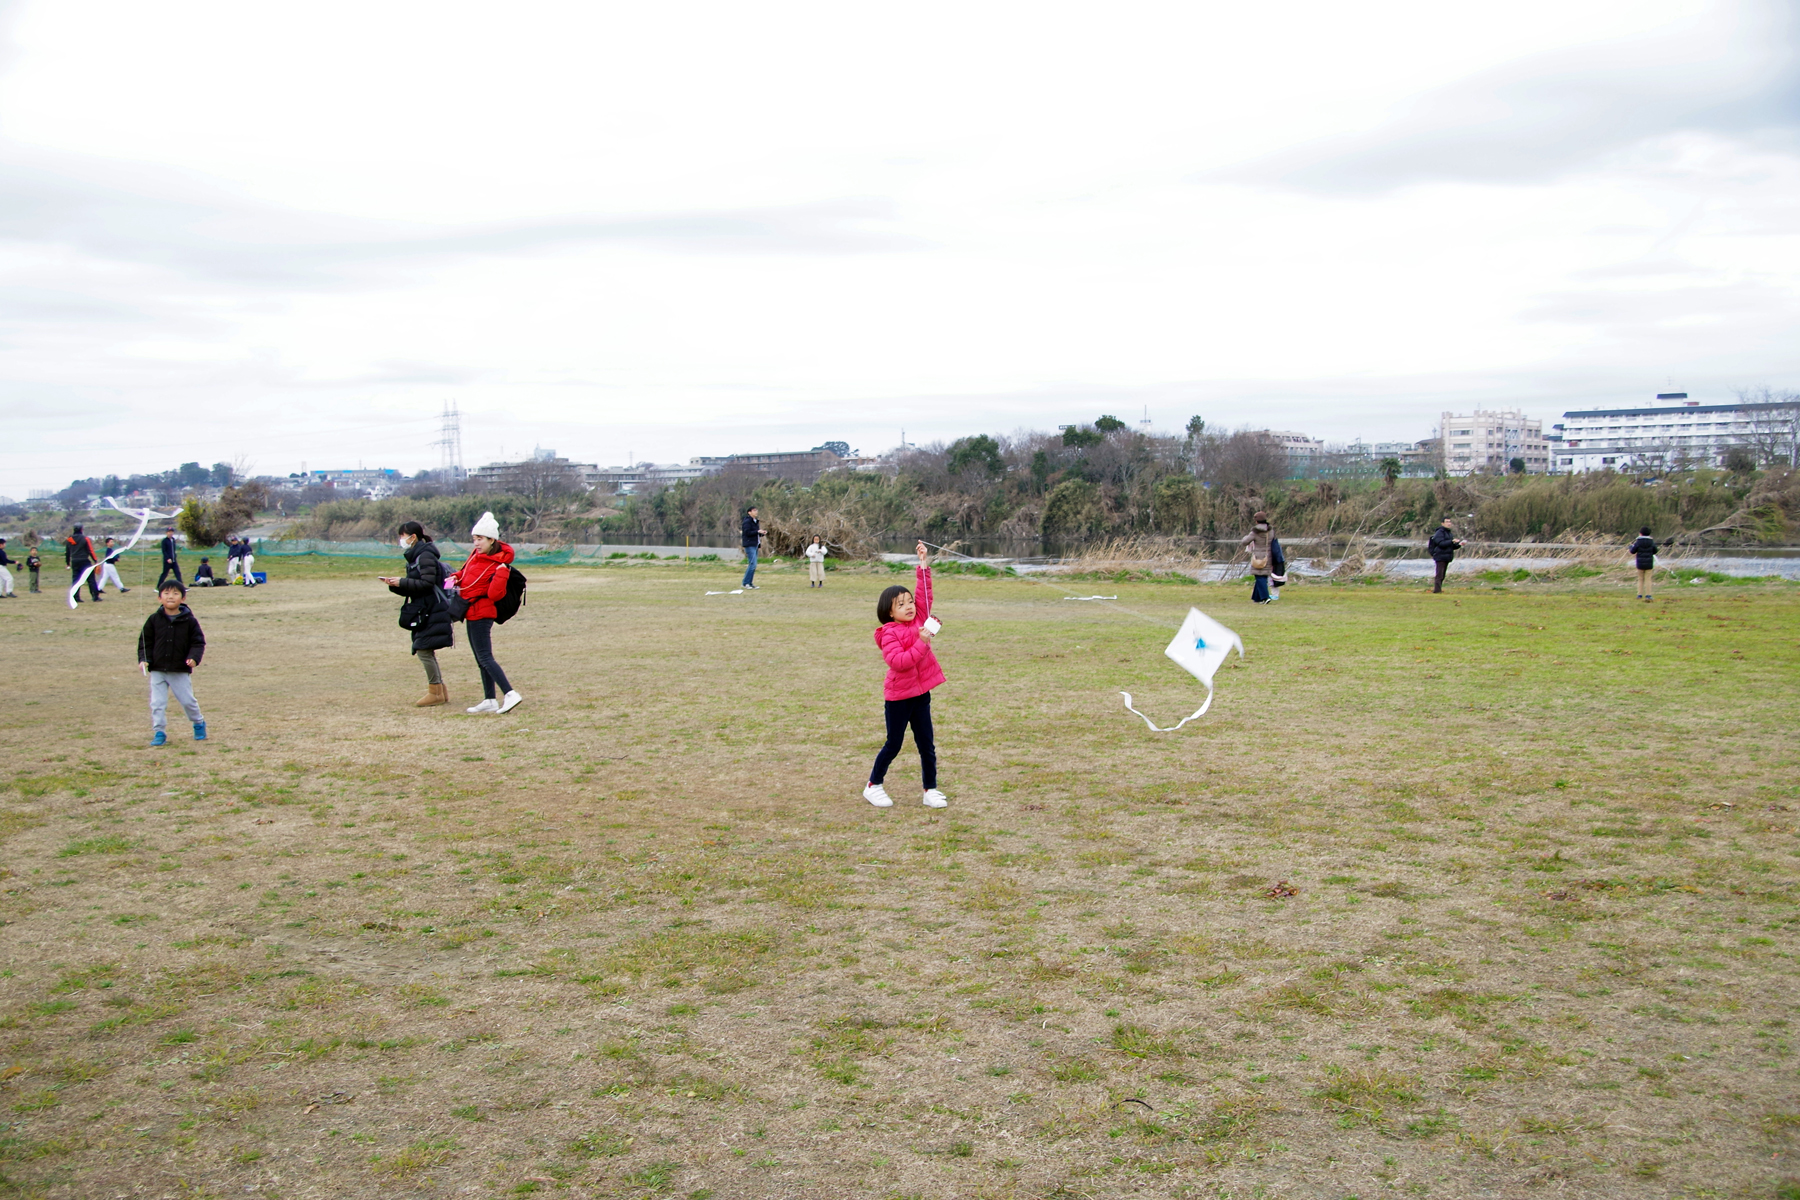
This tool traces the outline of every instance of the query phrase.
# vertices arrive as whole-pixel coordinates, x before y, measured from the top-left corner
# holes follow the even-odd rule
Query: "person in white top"
[[[819,536],[815,535],[804,551],[809,561],[809,586],[822,588],[824,584],[824,563],[828,552]]]

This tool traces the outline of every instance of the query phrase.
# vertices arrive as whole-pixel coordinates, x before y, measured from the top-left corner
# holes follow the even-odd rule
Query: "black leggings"
[[[491,640],[494,618],[466,621],[468,639],[480,672],[485,698],[496,699],[496,686],[502,694],[512,690],[506,675],[493,656]]]
[[[911,723],[915,744],[920,755],[924,789],[936,788],[936,755],[931,713],[930,692],[902,700],[884,702],[887,739],[876,759],[870,778],[871,784],[882,784],[889,767],[902,748],[907,725]]]

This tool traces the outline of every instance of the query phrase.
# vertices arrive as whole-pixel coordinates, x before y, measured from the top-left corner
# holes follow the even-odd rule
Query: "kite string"
[[[1094,601],[1105,604],[1120,611],[1165,628],[1172,627],[1166,619],[1151,616],[1121,605],[1110,599],[1096,596],[1079,598]],[[980,559],[919,539],[925,546],[970,562],[981,563]],[[1014,578],[1051,587],[1055,580],[1026,574],[1015,574]],[[1055,585],[1059,591],[1067,591],[1066,587]]]

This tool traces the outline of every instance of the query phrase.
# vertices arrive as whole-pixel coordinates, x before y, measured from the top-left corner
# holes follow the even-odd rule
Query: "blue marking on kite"
[[[1196,638],[1196,649],[1202,650],[1206,648],[1206,644],[1203,638]]]

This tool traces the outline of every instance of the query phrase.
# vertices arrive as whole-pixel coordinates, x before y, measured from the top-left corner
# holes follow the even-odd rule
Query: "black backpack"
[[[519,612],[525,602],[526,597],[527,577],[515,565],[509,568],[509,575],[504,596],[495,601],[496,619],[497,624],[504,624]]]

